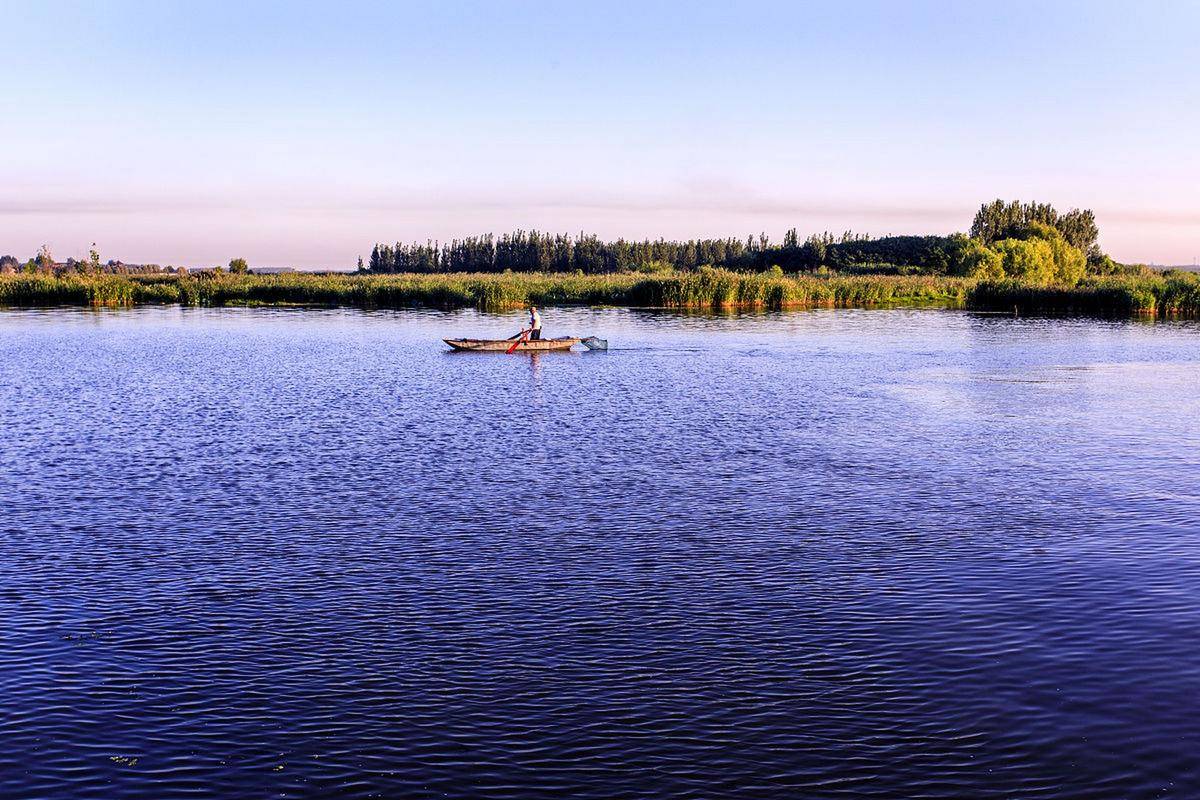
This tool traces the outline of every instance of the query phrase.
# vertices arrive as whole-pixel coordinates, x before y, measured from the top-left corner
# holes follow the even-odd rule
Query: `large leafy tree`
[[[1099,233],[1093,211],[1089,209],[1072,209],[1062,215],[1050,204],[1038,203],[1005,202],[999,199],[983,204],[975,216],[970,232],[971,237],[979,240],[986,244],[1005,239],[1023,237],[1022,231],[1033,222],[1050,226],[1058,231],[1067,243],[1084,253],[1089,253],[1095,249]]]

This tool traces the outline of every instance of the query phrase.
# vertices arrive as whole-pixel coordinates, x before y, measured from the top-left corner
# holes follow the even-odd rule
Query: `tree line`
[[[487,234],[444,243],[429,241],[423,244],[376,244],[365,270],[373,273],[488,272],[572,272],[597,273],[630,271],[640,269],[694,269],[703,265],[752,266],[757,250],[767,245],[766,240],[699,239],[682,242],[662,239],[637,241],[624,240],[604,241],[594,235],[581,233],[577,236],[544,233],[534,230],[496,236]]]
[[[164,268],[157,264],[130,264],[111,259],[103,263],[94,243],[86,260],[67,258],[63,263],[55,260],[48,245],[43,245],[37,254],[24,262],[11,255],[0,255],[0,274],[13,274],[18,273],[50,275],[79,274],[116,274],[129,275],[166,273],[188,275],[188,268],[168,266]],[[245,258],[234,258],[228,264],[229,272],[236,274],[246,274],[251,270]],[[206,271],[221,272],[222,267],[216,267]]]
[[[77,259],[69,257],[61,263],[55,259],[48,245],[43,245],[34,256],[23,262],[11,255],[0,255],[0,274],[26,273],[33,274],[60,274],[71,273],[94,274],[104,273],[119,274],[154,274],[164,271],[158,264],[129,264],[111,259],[103,263],[95,244],[92,244],[86,259]]]
[[[660,239],[606,241],[585,232],[574,236],[522,230],[499,236],[489,234],[442,242],[375,244],[365,265],[360,257],[357,268],[364,273],[597,273],[691,271],[708,266],[740,271],[812,272],[819,270],[971,275],[988,277],[1053,275],[1064,281],[1077,272],[1077,262],[1097,272],[1111,272],[1121,268],[1102,253],[1098,245],[1099,231],[1091,209],[1072,209],[1062,214],[1049,204],[995,201],[981,205],[967,234],[870,237],[848,231],[836,236],[828,231],[801,239],[796,229],[790,229],[778,243],[763,234],[741,238],[692,239],[683,241]],[[129,265],[111,260],[103,264],[94,244],[85,260],[55,261],[47,245],[25,263],[11,256],[0,256],[0,272],[73,273],[150,273],[164,271],[156,265]],[[243,274],[250,268],[243,258],[230,261],[229,271]]]
[[[1061,214],[1048,204],[995,201],[981,206],[968,234],[870,237],[848,231],[838,236],[826,231],[801,240],[796,229],[788,230],[781,242],[773,242],[764,234],[750,237],[677,241],[659,239],[606,241],[585,232],[574,236],[522,230],[499,236],[488,234],[443,242],[376,244],[366,265],[359,261],[359,270],[376,274],[460,272],[581,272],[587,274],[639,271],[693,270],[706,266],[745,271],[783,270],[791,273],[824,269],[850,271],[861,268],[945,274],[968,274],[979,254],[977,246],[990,247],[1005,240],[1030,238],[1033,224],[1045,226],[1092,263],[1107,261],[1097,246],[1098,232],[1093,211],[1073,209]]]
[[[953,243],[950,236],[892,236],[873,239],[847,231],[839,236],[826,232],[800,241],[796,229],[789,230],[781,243],[772,243],[767,236],[719,239],[606,241],[585,232],[575,236],[519,231],[497,237],[489,234],[447,242],[376,244],[362,270],[373,273],[500,272],[582,272],[588,274],[632,271],[691,270],[704,266],[741,270],[766,270],[777,266],[788,271],[814,270],[821,267],[840,268],[863,264],[883,264],[919,267],[945,265]]]

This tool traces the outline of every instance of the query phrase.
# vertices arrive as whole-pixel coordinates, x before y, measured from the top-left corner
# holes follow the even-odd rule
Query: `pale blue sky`
[[[981,202],[1000,196],[1095,208],[1106,247],[1117,259],[1189,264],[1200,251],[1200,3],[738,2],[539,3],[67,2],[0,0],[6,55],[0,78],[5,123],[0,130],[0,251],[27,257],[45,242],[61,257],[83,255],[93,240],[106,257],[197,266],[244,256],[256,265],[349,266],[377,240],[442,238],[515,228],[596,232],[607,237],[689,237],[852,229],[876,234],[962,231]]]

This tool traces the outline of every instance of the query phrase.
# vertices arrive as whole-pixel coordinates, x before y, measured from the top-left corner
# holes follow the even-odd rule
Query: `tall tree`
[[[1062,215],[1050,204],[1038,203],[1005,202],[998,199],[981,206],[972,223],[970,235],[986,244],[1008,238],[1024,238],[1027,234],[1027,227],[1034,223],[1045,224],[1058,230],[1069,244],[1083,252],[1088,252],[1095,248],[1099,234],[1094,214],[1090,209],[1073,209]]]
[[[49,273],[53,271],[55,263],[48,244],[43,244],[36,257],[37,271],[45,273]]]

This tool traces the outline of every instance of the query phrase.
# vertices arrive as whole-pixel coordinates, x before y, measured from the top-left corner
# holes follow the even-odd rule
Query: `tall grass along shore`
[[[1072,284],[1051,284],[945,276],[749,273],[706,268],[687,272],[595,274],[469,273],[364,275],[299,274],[265,275],[202,273],[197,275],[41,274],[0,275],[0,306],[125,306],[147,304],[180,304],[192,306],[258,305],[301,305],[394,308],[420,306],[444,308],[474,307],[491,311],[530,305],[548,306],[576,304],[682,308],[747,308],[862,307],[908,305],[1045,313],[1200,316],[1200,276],[1188,273],[1147,271],[1136,275],[1086,276]]]
[[[489,235],[444,243],[376,245],[369,261],[352,274],[249,274],[246,259],[231,259],[228,270],[130,270],[116,261],[103,266],[94,246],[87,261],[54,262],[47,247],[22,266],[14,256],[0,256],[0,306],[179,304],[197,306],[297,304],[389,308],[417,306],[498,310],[532,304],[547,306],[575,304],[683,308],[748,308],[857,307],[915,305],[1042,313],[1200,316],[1200,276],[1116,263],[1099,249],[1095,215],[1088,209],[1059,212],[1050,204],[995,201],[981,206],[967,235],[882,237],[815,235],[802,242],[793,228],[778,245],[766,238],[677,241],[607,242],[586,234],[575,237],[521,231],[497,238]]]

